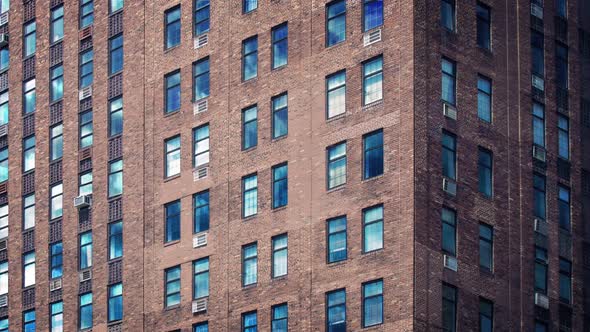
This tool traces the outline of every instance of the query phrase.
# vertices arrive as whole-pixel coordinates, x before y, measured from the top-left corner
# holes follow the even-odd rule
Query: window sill
[[[166,247],[175,245],[179,243],[180,243],[180,239],[176,240],[171,240],[173,241],[164,242],[163,246]]]
[[[382,97],[381,99],[370,103],[362,106],[362,110],[365,111],[372,110],[370,109],[376,108],[383,105],[384,103],[384,101]]]
[[[242,221],[245,222],[252,220],[257,218],[258,214],[253,214],[255,215],[251,215],[246,217],[242,217]]]
[[[176,179],[181,177],[181,173],[177,174],[167,177],[166,176],[163,180],[164,183],[170,182],[174,180],[176,180]]]
[[[287,281],[288,279],[288,274],[284,275],[276,277],[271,277],[271,283],[274,282],[278,282]]]
[[[348,258],[342,260],[333,262],[328,262],[326,263],[329,268],[337,267],[343,265],[347,264],[348,260]]]
[[[379,330],[382,329],[383,325],[383,323],[379,323],[379,324],[372,325],[367,327],[362,327],[362,330],[367,331],[375,330]]]
[[[378,255],[385,250],[384,249],[383,247],[381,248],[366,252],[363,252],[361,253],[362,257],[366,257]]]
[[[109,264],[118,262],[123,260],[123,256],[119,257],[107,260],[107,261]]]
[[[242,290],[245,291],[246,291],[257,288],[257,283],[253,283],[255,284],[245,285],[247,286],[242,286]]]
[[[288,205],[283,205],[285,206],[281,206],[276,208],[272,208],[271,211],[272,212],[277,212],[277,213],[287,209],[288,207]]]
[[[490,49],[482,47],[478,45],[477,48],[480,52],[486,56],[491,57],[495,56],[491,48]]]
[[[326,119],[326,123],[328,123],[332,122],[346,118],[347,114],[346,111],[340,114],[335,115]]]
[[[328,194],[331,193],[340,191],[345,189],[346,187],[346,183],[344,183],[342,184],[332,188],[327,189],[326,193]]]
[[[180,48],[182,44],[180,42],[179,44],[172,46],[168,48],[164,48],[163,51],[164,54],[166,55],[166,54],[171,52],[175,50],[176,49]]]
[[[180,308],[181,306],[180,304],[176,304],[171,306],[165,307],[164,307],[163,311],[172,311]]]
[[[270,139],[272,140],[270,141],[274,143],[275,142],[276,142],[286,139],[288,136],[288,134],[286,134],[279,137]]]
[[[481,275],[491,278],[494,278],[494,274],[493,270],[489,270],[480,266],[479,268],[480,274]]]
[[[345,39],[336,43],[331,45],[327,45],[327,42],[325,45],[325,49],[327,50],[335,48],[341,45],[344,45],[346,41],[346,36]]]
[[[365,183],[373,181],[377,181],[376,180],[381,178],[385,176],[383,175],[386,173],[382,173],[382,174],[371,177],[370,178],[362,179],[361,183]]]
[[[167,113],[165,109],[163,112],[163,117],[166,118],[174,115],[180,113],[181,108],[168,112]]]
[[[241,150],[241,151],[246,153],[257,149],[257,145],[244,149]]]

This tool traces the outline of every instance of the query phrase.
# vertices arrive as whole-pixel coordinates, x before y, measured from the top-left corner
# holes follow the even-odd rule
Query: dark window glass
[[[243,12],[246,13],[250,12],[258,8],[258,0],[243,0]]]
[[[8,69],[10,61],[10,55],[8,46],[6,46],[0,49],[0,71],[2,71]]]
[[[50,245],[50,278],[53,279],[62,277],[63,273],[63,247],[62,242],[58,242]]]
[[[487,78],[483,76],[479,75],[478,78],[478,115],[479,119],[487,122],[491,122],[492,118],[492,82]]]
[[[91,49],[80,54],[80,88],[83,88],[89,86],[93,83],[93,50]]]
[[[27,137],[23,140],[23,172],[27,172],[35,168],[35,152],[36,140],[34,135]]]
[[[60,301],[58,302],[49,304],[50,310],[50,331],[53,332],[62,332],[63,330],[63,303],[64,302]],[[1,332],[3,330],[1,329],[0,329]]]
[[[253,243],[246,245],[242,246],[242,285],[246,286],[257,283],[257,264],[258,260],[257,257],[257,243]]]
[[[251,312],[242,314],[242,332],[256,332],[258,331],[257,326],[257,312],[255,311]],[[247,1],[249,0],[244,0]]]
[[[252,37],[247,39],[242,42],[242,80],[245,81],[257,77],[258,59],[258,40],[256,35]]]
[[[447,208],[443,208],[441,213],[442,229],[442,250],[446,253],[452,256],[456,256],[456,212]]]
[[[30,310],[23,313],[23,328],[24,332],[35,332],[36,330],[36,323],[35,310],[33,309],[34,310]]]
[[[195,101],[200,100],[209,96],[210,94],[210,67],[209,58],[207,57],[197,61],[193,65],[193,97]]]
[[[179,200],[172,202],[165,205],[165,219],[166,233],[165,242],[175,241],[180,239],[180,220],[181,204]]]
[[[547,251],[544,249],[535,246],[535,269],[534,271],[535,279],[534,283],[535,287],[535,291],[537,291],[546,294],[547,292],[547,282],[548,274],[547,276],[548,269],[547,264],[548,260]]]
[[[479,147],[478,167],[479,187],[480,193],[487,197],[492,197],[493,189],[493,154],[488,150]]]
[[[123,102],[122,97],[117,97],[119,98],[114,99],[109,102],[109,136],[112,137],[121,134],[123,129]]]
[[[271,332],[288,332],[288,307],[287,303],[276,305],[272,307],[272,315],[271,328]]]
[[[368,179],[383,174],[384,170],[384,160],[383,137],[383,130],[379,130],[374,132],[364,135],[363,140],[363,149],[364,153],[363,158],[363,179]]]
[[[64,5],[51,9],[50,20],[51,18],[50,33],[50,43],[54,43],[62,39],[64,35],[64,11],[63,6]]]
[[[493,229],[491,226],[484,224],[479,224],[479,263],[480,267],[491,272],[493,268]]]
[[[123,223],[124,222],[120,221],[109,224],[108,229],[109,227],[109,260],[115,259],[123,256]]]
[[[563,303],[571,304],[572,281],[571,268],[572,270],[571,262],[565,259],[560,258],[559,263],[559,295],[560,301],[565,302]]]
[[[272,197],[273,208],[277,208],[285,206],[288,204],[288,164],[283,164],[272,167],[273,184],[273,188]]]
[[[113,13],[117,11],[122,9],[124,5],[124,0],[109,0],[110,6],[110,13]]]
[[[258,201],[257,180],[257,175],[253,174],[242,178],[242,213],[244,218],[257,214]]]
[[[197,323],[197,324],[193,326],[193,332],[209,332],[208,323],[209,322],[200,322],[202,323]]]
[[[487,49],[491,49],[491,11],[489,7],[483,4],[478,3],[476,8],[477,16],[477,45],[482,48]]]
[[[117,196],[122,194],[123,190],[123,160],[116,160],[118,161],[113,161],[109,163],[108,184],[108,198],[112,197]]]
[[[451,31],[455,31],[455,12],[456,8],[455,4],[455,0],[441,0],[441,25],[445,28]]]
[[[567,18],[567,0],[556,0],[555,3],[556,12],[557,16],[558,16],[565,19]]]
[[[562,115],[558,115],[558,153],[559,157],[565,160],[569,160],[570,155],[569,146],[569,119]]]
[[[32,21],[24,25],[23,32],[24,36],[23,37],[24,40],[23,45],[23,57],[25,58],[30,56],[34,54],[36,50],[36,22]]]
[[[180,71],[176,71],[166,75],[165,78],[165,86],[166,90],[165,99],[165,112],[169,113],[180,109],[181,103],[181,78]]]
[[[167,49],[176,46],[180,44],[181,30],[181,8],[182,7],[178,6],[165,12],[165,48]]]
[[[383,248],[383,206],[379,205],[373,207],[367,208],[363,210],[363,253],[365,253],[381,249]]]
[[[82,149],[92,145],[93,143],[93,117],[92,110],[90,110],[80,114],[79,120],[80,130],[80,148]]]
[[[80,9],[79,13],[80,17],[80,27],[81,29],[86,27],[92,24],[93,23],[94,15],[94,7],[93,0],[80,0]]]
[[[558,43],[556,45],[556,80],[557,86],[564,89],[568,89],[568,46]]]
[[[180,276],[181,274],[181,270],[180,266],[176,266],[165,270],[165,307],[169,307],[180,304],[180,300],[181,296],[180,294],[181,284]]]
[[[83,233],[79,237],[79,269],[81,270],[89,268],[92,266],[92,249],[93,245],[92,236],[92,232],[91,231]]]
[[[93,304],[92,293],[87,293],[79,296],[79,326],[80,330],[85,329],[90,329],[93,324]]]
[[[570,205],[570,189],[559,185],[558,193],[559,220],[559,226],[567,231],[571,231],[571,225],[570,216],[571,212]]]
[[[35,78],[23,82],[23,92],[24,96],[23,109],[24,113],[27,114],[34,112],[36,109],[36,82]]]
[[[444,176],[453,180],[456,180],[456,137],[448,132],[443,132],[442,143],[442,156],[443,172],[443,176]]]
[[[445,58],[443,58],[441,64],[442,74],[442,78],[441,99],[445,102],[455,106],[456,103],[456,63]]]
[[[532,30],[531,35],[531,43],[532,65],[532,73],[543,78],[544,74],[544,35],[541,33]]]
[[[108,291],[108,320],[109,322],[121,320],[123,317],[123,287],[122,283],[118,283],[113,285],[109,286]]]
[[[63,66],[59,64],[59,66],[52,68],[50,72],[51,85],[50,86],[50,102],[57,101],[63,97],[63,86],[64,82],[63,77]]]
[[[4,91],[6,92],[0,93],[0,125],[7,124],[9,121],[9,112],[10,114],[9,107],[9,96],[8,91]]]
[[[347,258],[347,220],[345,216],[334,218],[327,221],[327,259],[328,263],[331,263],[348,259]]]
[[[493,316],[494,306],[493,302],[483,298],[480,298],[479,305],[479,332],[493,332]]]
[[[327,183],[328,189],[331,189],[337,187],[346,183],[347,172],[346,141],[332,146],[327,148],[327,157],[328,161],[327,170],[327,175],[328,179]]]
[[[326,45],[331,46],[344,41],[346,38],[346,0],[338,0],[330,3],[326,5],[326,15],[327,19],[326,28]]]
[[[119,35],[114,37],[109,40],[109,75],[115,74],[123,69],[123,35]]]
[[[273,139],[275,139],[287,135],[288,131],[288,97],[287,93],[284,93],[280,95],[272,98],[272,128],[272,135]]]
[[[456,318],[457,310],[457,289],[450,285],[443,283],[442,290],[443,295],[442,298],[442,327],[444,332],[456,332],[457,330]]]
[[[533,174],[534,199],[534,212],[535,216],[544,219],[546,218],[546,182],[545,177],[537,174]]]
[[[326,328],[327,332],[346,332],[346,293],[345,289],[340,289],[326,293]]]
[[[533,105],[533,142],[536,146],[545,147],[545,112],[544,105],[534,102]]]
[[[61,123],[51,127],[50,132],[51,137],[50,138],[50,160],[53,161],[61,158],[63,154],[63,124]]]
[[[210,211],[209,204],[210,196],[209,191],[206,191],[195,194],[193,197],[194,211],[194,233],[197,233],[205,231],[209,229],[210,219]]]
[[[35,194],[30,194],[26,196],[25,196],[23,200],[23,229],[29,229],[35,226]]]
[[[375,58],[370,60],[363,63],[363,105],[367,105],[381,100],[383,99],[383,56],[379,56]]]
[[[283,276],[287,275],[288,267],[288,238],[287,234],[282,234],[272,238],[272,277],[274,278]]]
[[[209,258],[203,258],[193,262],[193,299],[197,299],[202,298],[209,296]]]
[[[0,150],[0,183],[7,181],[9,177],[9,173],[8,168],[9,170],[8,163],[8,148],[6,147],[1,149]]]

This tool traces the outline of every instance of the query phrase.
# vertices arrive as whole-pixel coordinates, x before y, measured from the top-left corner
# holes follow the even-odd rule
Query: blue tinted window
[[[378,130],[378,131],[365,135],[363,139],[364,159],[364,167],[363,178],[366,179],[377,176],[383,174],[384,167],[383,142],[383,134],[382,130]]]
[[[347,220],[345,216],[329,219],[327,222],[328,259],[328,263],[331,263],[347,259]]]
[[[330,292],[326,294],[326,307],[327,323],[326,321],[327,329],[326,327],[327,332],[346,332],[346,293],[345,289],[341,289]]]
[[[257,36],[242,41],[242,80],[245,81],[257,77],[258,59],[258,41]]]
[[[282,66],[287,65],[288,59],[288,27],[287,22],[272,29],[272,68],[274,69]]]
[[[181,81],[180,70],[165,76],[165,86],[166,90],[165,101],[165,112],[167,113],[175,111],[180,109],[181,101],[181,87],[180,85]]]
[[[288,129],[288,97],[287,92],[283,94],[272,98],[272,113],[273,117],[272,120],[272,124],[273,128],[272,137],[275,138],[281,137],[287,135]]]
[[[364,22],[363,28],[365,32],[366,31],[370,30],[383,24],[383,0],[364,0],[363,14],[364,18],[363,20]]]
[[[181,30],[181,10],[180,6],[179,6],[169,10],[165,12],[165,40],[166,38],[165,47],[167,49],[173,47],[180,44]]]
[[[210,93],[210,71],[209,58],[207,57],[196,62],[193,66],[193,79],[194,99],[199,100],[208,97]]]
[[[242,111],[242,131],[243,135],[242,140],[242,149],[248,149],[257,145],[257,106],[252,106]]]
[[[327,19],[326,28],[326,45],[331,46],[341,42],[346,39],[346,0],[339,0],[328,4],[326,8],[326,15]]]
[[[209,199],[209,190],[204,192],[198,193],[193,196],[194,212],[194,233],[197,233],[205,231],[209,229],[210,218]]]
[[[273,208],[277,208],[279,207],[286,206],[288,202],[288,168],[287,164],[277,166],[273,167],[272,171],[273,175]]]
[[[165,212],[166,234],[165,241],[168,242],[178,240],[180,239],[180,220],[181,204],[179,200],[174,202],[170,203],[165,206]]]
[[[197,36],[204,33],[209,31],[210,27],[210,0],[195,0],[194,25],[194,30],[195,28],[194,34]]]

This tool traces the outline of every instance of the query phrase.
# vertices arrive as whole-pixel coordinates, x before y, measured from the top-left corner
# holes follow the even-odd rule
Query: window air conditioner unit
[[[192,312],[193,314],[198,313],[205,312],[207,311],[208,303],[208,298],[204,297],[206,298],[201,298],[193,301],[192,304]]]
[[[0,295],[0,307],[7,307],[8,305],[8,295],[6,294],[2,294],[4,295]]]
[[[544,91],[544,79],[534,74],[532,76],[532,86],[536,88],[541,91]]]
[[[443,180],[443,190],[447,193],[453,196],[457,195],[456,194],[457,185],[455,181],[451,179],[444,177]]]
[[[202,47],[208,44],[208,35],[209,34],[205,33],[194,38],[194,49],[197,49]]]
[[[537,306],[547,309],[549,308],[549,298],[545,295],[541,293],[536,292],[534,296],[535,304]]]
[[[207,99],[204,99],[194,102],[193,107],[193,114],[196,115],[200,113],[206,112],[208,109],[208,101]]]
[[[546,160],[546,152],[545,148],[541,147],[542,146],[533,145],[533,152],[532,150],[533,158],[534,158],[542,162],[545,162]]]
[[[454,271],[456,272],[457,270],[457,258],[446,254],[444,255],[443,256],[443,263],[444,267]]]
[[[82,195],[75,198],[74,199],[74,206],[78,208],[78,209],[88,207],[91,205],[91,196],[89,195]]]
[[[6,24],[8,24],[9,20],[9,12],[7,11],[0,15],[0,26],[2,26]]]
[[[62,288],[62,278],[56,278],[58,279],[50,280],[49,289],[50,287],[50,292],[58,290]]]
[[[207,244],[208,237],[208,233],[204,232],[203,233],[199,233],[194,235],[193,238],[193,248],[197,248],[199,247],[206,246]]]
[[[80,101],[90,97],[92,96],[92,86],[88,86],[86,87],[85,87],[80,90],[79,91],[79,99]]]
[[[8,124],[5,124],[0,126],[0,137],[3,137],[8,135]]]
[[[547,236],[548,232],[548,226],[547,222],[539,218],[534,218],[534,231],[540,234]]]
[[[92,270],[88,269],[87,270],[81,271],[79,274],[79,281],[82,282],[88,281],[92,279]]]
[[[447,103],[443,102],[443,114],[444,116],[453,120],[456,120],[457,118],[457,110],[454,106]]]
[[[543,18],[543,7],[540,6],[540,5],[533,3],[531,3],[531,15],[532,15],[542,20]]]
[[[0,251],[3,251],[7,249],[8,240],[6,239],[2,239],[4,240],[0,240]]]
[[[364,46],[368,46],[377,42],[381,41],[382,37],[382,30],[380,29],[374,29],[376,30],[369,31],[364,34],[363,38],[363,42]]]
[[[205,167],[200,167],[196,169],[193,170],[193,175],[194,181],[197,181],[205,178],[208,177],[209,171],[209,167],[207,166],[203,166]]]

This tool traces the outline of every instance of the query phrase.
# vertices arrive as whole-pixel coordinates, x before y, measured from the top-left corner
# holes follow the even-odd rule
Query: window
[[[285,206],[288,204],[288,166],[285,162],[284,164],[273,166],[272,170],[273,178],[273,191],[272,189],[273,197],[272,201],[273,205],[273,209]]]
[[[165,205],[165,213],[166,233],[165,242],[175,241],[180,239],[180,220],[181,204],[180,199],[176,201],[172,202]]]
[[[272,28],[271,32],[272,38],[272,69],[274,69],[287,65],[288,61],[288,23],[284,23]]]
[[[123,35],[119,35],[109,39],[109,75],[115,74],[123,69]],[[111,0],[111,2],[116,1],[120,1],[118,0]]]
[[[456,326],[457,302],[457,289],[453,286],[443,283],[442,290],[442,323],[443,331],[448,332],[457,332]]]
[[[456,181],[456,138],[453,134],[443,131],[442,144],[442,156],[443,176]]]
[[[35,226],[35,194],[29,194],[23,198],[23,226],[24,230],[30,229],[31,228]]]
[[[124,0],[109,0],[110,6],[110,12],[111,14],[123,8],[124,4]]]
[[[546,323],[538,322],[540,321],[535,321],[535,332],[547,332],[548,330],[547,324]]]
[[[561,258],[559,260],[559,297],[560,301],[571,305],[571,297],[572,279],[571,270],[572,266],[571,262],[565,259]]]
[[[170,9],[165,12],[165,49],[171,48],[180,44],[181,32],[181,6],[177,6],[171,9]]]
[[[287,234],[282,234],[272,238],[272,277],[274,278],[282,276],[287,275],[288,265],[288,238]]]
[[[479,224],[479,266],[484,269],[488,271],[492,271],[493,267],[493,229],[491,226],[484,224]]]
[[[50,140],[50,160],[53,161],[61,158],[63,154],[63,124],[59,124],[51,127],[50,132],[51,137]]]
[[[0,239],[4,239],[8,237],[9,232],[8,225],[9,217],[8,219],[9,212],[9,208],[8,204],[5,204],[0,206]]]
[[[531,43],[532,65],[532,74],[542,77],[544,76],[544,34],[540,33],[533,30],[531,33]]]
[[[94,15],[94,7],[93,0],[80,0],[80,9],[79,13],[80,17],[80,28],[82,29],[86,27],[91,25],[93,23]]]
[[[52,44],[62,39],[64,34],[64,18],[63,20],[64,12],[63,6],[64,5],[51,9],[50,37],[50,41]]]
[[[169,113],[180,109],[181,102],[180,71],[176,71],[166,75],[165,78],[165,86],[166,90],[165,101],[165,112]]]
[[[62,242],[58,242],[50,245],[50,278],[52,279],[61,278],[63,274],[63,247]]]
[[[546,215],[546,182],[545,177],[537,174],[533,174],[534,198],[534,215],[540,218],[545,219]]]
[[[255,105],[242,110],[242,149],[245,150],[253,147],[257,145],[257,106]]]
[[[477,14],[477,45],[482,48],[489,50],[491,49],[491,11],[489,7],[483,4],[478,2],[476,10]]]
[[[181,160],[180,150],[181,146],[181,140],[180,136],[175,136],[175,137],[165,140],[165,150],[166,155],[165,164],[165,177],[169,177],[180,174]]]
[[[209,56],[198,61],[193,64],[193,88],[194,100],[197,101],[207,97],[210,95],[210,69]]]
[[[80,79],[80,88],[84,88],[91,85],[93,82],[93,50],[91,49],[80,54],[80,76],[79,81]]]
[[[36,264],[35,251],[23,254],[23,286],[24,288],[35,285],[35,268]]]
[[[10,60],[10,55],[8,46],[4,46],[6,47],[0,48],[0,71],[4,71],[4,70],[8,69]]]
[[[92,183],[93,177],[92,172],[90,171],[80,175],[79,186],[79,196],[91,194],[93,189]]]
[[[0,319],[0,332],[9,332],[9,319],[7,318],[3,318],[5,319]]]
[[[198,323],[193,326],[193,332],[209,332],[208,326],[208,322],[200,322],[202,323]]]
[[[33,21],[25,24],[23,29],[24,37],[23,36],[24,42],[23,49],[24,53],[23,56],[24,58],[28,57],[32,55],[36,52],[36,23],[37,22]]]
[[[193,262],[193,274],[194,272],[193,281],[193,299],[197,299],[209,296],[209,258],[203,258]]]
[[[50,304],[50,331],[53,332],[62,332],[63,330],[63,303],[64,302],[60,301],[59,302],[53,303]]]
[[[383,137],[383,130],[377,130],[377,131],[367,134],[363,136],[363,149],[364,153],[363,158],[363,167],[364,165],[363,179],[368,179],[377,176],[382,175],[384,171],[384,166]]]
[[[90,231],[84,233],[80,235],[79,240],[79,269],[82,270],[92,267],[92,232]]]
[[[8,272],[8,261],[3,261],[5,262],[0,263],[0,295],[8,294],[8,277],[9,279]],[[1,332],[1,328],[0,331]]]
[[[245,81],[257,77],[258,57],[258,40],[256,35],[247,39],[242,42],[242,80]]]
[[[209,163],[209,125],[207,124],[194,129],[193,130],[193,149],[194,159],[193,163],[195,168],[205,165]]]
[[[383,0],[364,0],[363,13],[363,31],[367,31],[380,26],[383,25]]]
[[[456,6],[455,4],[455,0],[441,0],[441,25],[445,28],[451,31],[455,31],[455,26],[456,22],[455,15]]]
[[[558,115],[558,153],[559,157],[565,160],[569,160],[569,119],[562,115]]]
[[[108,321],[110,322],[115,321],[122,320],[123,316],[123,287],[122,283],[119,283],[109,286],[108,293]]]
[[[92,327],[93,323],[93,304],[92,293],[87,293],[79,296],[79,329],[88,329]]]
[[[456,228],[456,212],[452,210],[447,208],[443,208],[441,213],[442,229],[442,251],[451,256],[456,256],[456,239],[457,235]]]
[[[7,181],[9,177],[8,152],[8,147],[7,147],[0,149],[0,183]]]
[[[381,249],[383,248],[383,205],[371,207],[363,210],[363,253],[365,253]]]
[[[210,222],[209,191],[204,191],[193,195],[194,221],[194,226],[193,231],[195,234],[200,232],[207,231],[209,228]]]
[[[546,294],[547,292],[548,268],[547,264],[548,260],[547,251],[539,247],[535,247],[535,291],[542,292],[540,293]]]
[[[246,13],[250,12],[258,8],[258,0],[243,0],[243,12]]]
[[[246,245],[242,246],[242,285],[245,286],[251,285],[257,283],[257,243],[253,243]]]
[[[242,178],[242,199],[243,211],[242,213],[244,218],[257,214],[258,199],[257,194],[257,174],[252,174]]]
[[[479,74],[478,79],[478,115],[479,119],[487,122],[491,122],[492,118],[492,82],[487,78]]]
[[[34,112],[36,109],[36,82],[35,78],[33,78],[23,83],[24,93],[24,101],[23,105],[24,109],[24,113],[27,114]]]
[[[63,97],[63,66],[59,64],[59,66],[52,68],[50,74],[51,78],[50,101],[53,102],[58,100]]]
[[[564,187],[560,185],[558,191],[559,222],[560,228],[570,231],[571,230],[570,213],[570,192],[569,188]]]
[[[251,312],[242,314],[242,332],[257,332],[257,313],[258,312],[255,311]]]
[[[342,216],[327,220],[327,250],[328,248],[327,262],[330,263],[341,261],[347,259],[347,221],[346,216]]]
[[[441,99],[445,102],[452,105],[456,105],[456,63],[450,60],[443,58],[441,62],[442,76]]]
[[[6,92],[0,93],[0,125],[7,124],[9,121],[9,105],[8,100],[9,102],[9,96],[8,91],[4,91]]]
[[[556,80],[557,86],[564,89],[568,89],[568,50],[567,46],[560,43],[556,43]]]
[[[494,306],[493,302],[483,298],[480,298],[479,303],[479,332],[493,332],[493,316]]]
[[[383,322],[383,280],[378,280],[377,281],[367,282],[362,285],[363,298],[362,296],[363,305],[362,309],[363,311],[362,327],[368,327],[384,323]]]
[[[30,310],[23,313],[23,328],[24,332],[35,332],[36,330],[36,323],[35,310],[33,309],[34,310]]]
[[[288,96],[287,92],[272,98],[272,137],[274,139],[287,135],[288,131]]]
[[[10,7],[10,1],[8,0],[4,0],[0,1],[0,13],[4,13],[8,11]]]
[[[544,105],[535,102],[533,105],[533,143],[538,146],[545,147],[545,114]]]
[[[61,217],[63,214],[63,184],[59,183],[51,187],[50,194],[51,194],[50,203],[50,219],[52,220]]]
[[[110,260],[122,257],[123,253],[123,224],[121,220],[117,222],[111,223],[108,225],[109,233],[109,254],[108,259]]]
[[[332,146],[328,147],[327,152],[328,165],[327,174],[328,179],[327,183],[328,189],[332,189],[345,184],[346,180],[347,173],[346,142],[342,142]]]
[[[330,3],[326,5],[326,15],[327,19],[326,28],[326,46],[331,46],[343,42],[346,38],[346,0],[338,0]]]
[[[109,163],[108,186],[108,198],[112,197],[117,196],[122,194],[123,190],[123,160],[118,160]]]
[[[119,97],[110,101],[109,102],[109,137],[112,137],[121,134],[123,129],[123,102],[122,97]]]
[[[194,6],[195,10],[194,15],[194,26],[195,32],[194,30],[195,37],[209,31],[210,27],[210,0],[195,0],[195,4]]]
[[[272,308],[271,332],[288,332],[288,307],[287,303],[283,303],[285,304],[274,305]]]
[[[374,102],[379,101],[383,99],[383,59],[381,55],[375,58],[363,63],[363,105],[368,105]]]
[[[492,164],[493,166],[493,155],[491,151],[479,147],[478,164],[479,190],[480,193],[487,197],[492,197],[493,180]]]
[[[93,117],[92,110],[89,110],[80,114],[79,120],[80,130],[80,148],[82,149],[91,146],[93,143]]]
[[[180,266],[176,266],[165,270],[165,306],[169,307],[180,304],[180,274],[181,270]]]
[[[556,12],[557,16],[562,18],[565,19],[567,18],[567,0],[558,0],[555,2]]]
[[[342,71],[332,74],[326,77],[326,83],[327,117],[332,118],[338,115],[345,113],[346,109],[346,71],[342,69]]]
[[[339,332],[346,331],[346,293],[345,289],[339,289],[326,293],[326,315],[327,319],[326,324],[326,328],[327,332]]]

